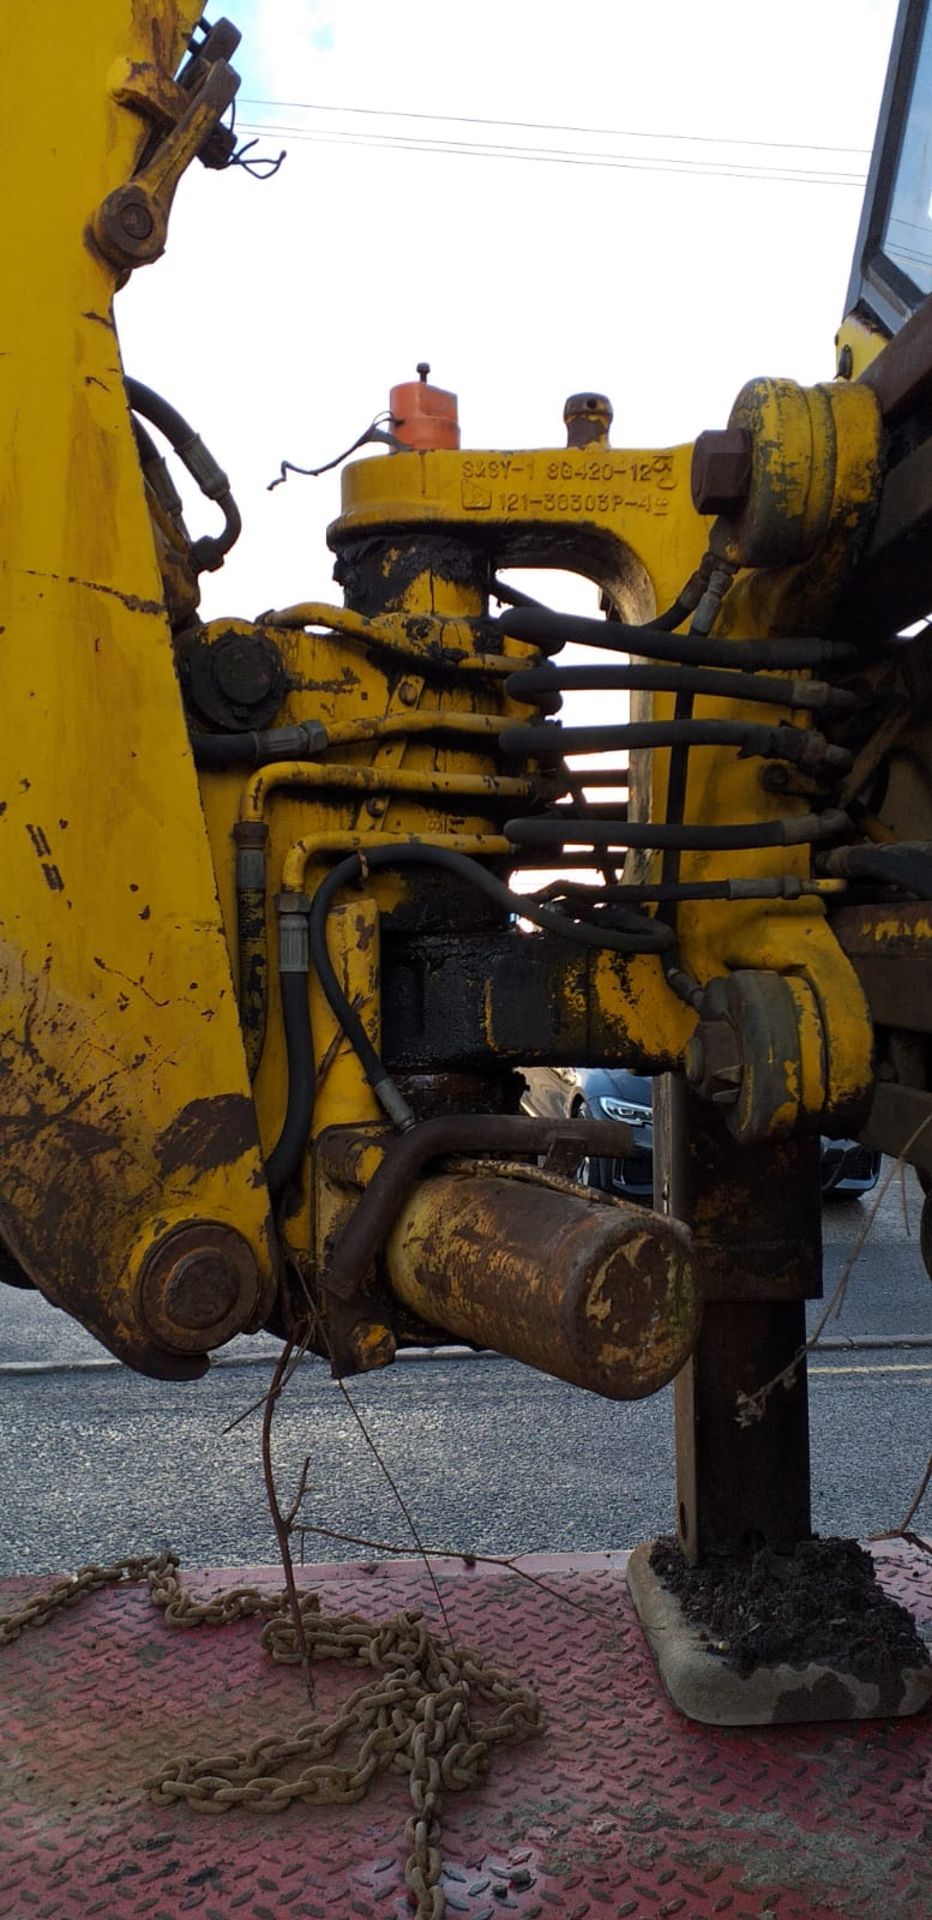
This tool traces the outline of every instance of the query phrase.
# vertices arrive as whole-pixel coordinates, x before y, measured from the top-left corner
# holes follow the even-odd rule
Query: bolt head
[[[243,706],[259,706],[271,694],[280,664],[275,651],[253,635],[232,635],[217,643],[209,650],[208,661],[212,677],[222,696]]]
[[[250,1245],[237,1230],[219,1222],[191,1220],[167,1231],[150,1248],[139,1275],[138,1292],[140,1318],[153,1339],[169,1352],[196,1353],[221,1345],[246,1325],[255,1307],[259,1286],[258,1267]]]
[[[564,405],[564,421],[567,431],[567,444],[570,448],[581,449],[591,445],[607,446],[609,442],[609,432],[614,416],[612,404],[607,395],[593,392],[584,392],[570,395]]]
[[[224,1320],[236,1304],[239,1289],[236,1275],[218,1249],[204,1248],[188,1253],[177,1260],[166,1283],[162,1297],[163,1311],[186,1332],[201,1332]]]
[[[129,200],[121,208],[119,217],[121,226],[129,237],[137,241],[145,240],[152,234],[155,222],[149,209],[141,200]]]
[[[360,1320],[350,1329],[349,1346],[357,1371],[364,1372],[381,1368],[391,1364],[395,1357],[396,1341],[389,1326],[376,1320]]]
[[[691,472],[692,499],[697,511],[702,514],[728,517],[737,514],[746,502],[751,483],[753,442],[751,435],[746,429],[728,428],[724,430],[710,430],[699,434],[694,447]]]

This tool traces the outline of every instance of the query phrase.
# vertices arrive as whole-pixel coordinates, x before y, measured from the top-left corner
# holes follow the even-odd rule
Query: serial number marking
[[[654,487],[673,492],[677,485],[671,454],[657,454],[641,460],[627,457],[593,456],[587,457],[578,454],[548,460],[544,477],[550,481],[572,482],[577,486],[610,485],[614,487]],[[471,456],[463,460],[462,477],[466,480],[519,480],[533,471],[533,461],[526,456],[502,455],[483,457]]]
[[[614,459],[603,457],[553,459],[546,467],[546,477],[551,480],[573,481],[577,484],[608,482],[616,486],[655,486],[667,491],[675,490],[677,484],[671,454],[657,454],[645,459]]]
[[[669,512],[669,500],[666,495],[649,492],[629,494],[618,492],[546,492],[536,495],[514,491],[499,493],[497,510],[506,515],[527,515],[536,511],[549,515],[616,515],[624,511],[639,511],[661,517]]]

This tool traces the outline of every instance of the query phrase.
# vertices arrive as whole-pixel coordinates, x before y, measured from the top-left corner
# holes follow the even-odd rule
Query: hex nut
[[[707,430],[699,435],[694,446],[691,470],[691,488],[693,503],[700,514],[729,517],[738,513],[745,504],[751,484],[753,439],[749,431],[739,428],[728,428],[723,430]]]

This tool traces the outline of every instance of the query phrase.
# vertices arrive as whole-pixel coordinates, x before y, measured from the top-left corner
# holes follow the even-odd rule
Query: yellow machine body
[[[616,450],[597,406],[567,447],[505,452],[440,445],[359,460],[344,471],[342,513],[330,531],[347,605],[297,604],[252,621],[198,622],[195,557],[134,426],[114,328],[113,295],[124,276],[163,251],[174,183],[194,156],[217,165],[218,126],[237,82],[218,40],[193,43],[196,7],[101,0],[91,9],[55,8],[57,48],[36,114],[32,71],[40,35],[10,15],[2,29],[0,77],[8,159],[0,411],[4,440],[2,598],[4,716],[0,1235],[10,1264],[134,1366],[185,1376],[238,1330],[303,1327],[342,1366],[383,1365],[401,1338],[456,1336],[494,1344],[605,1392],[649,1392],[680,1370],[695,1345],[706,1287],[691,1236],[648,1214],[610,1224],[573,1181],[571,1138],[559,1168],[531,1146],[438,1145],[400,1172],[404,1132],[475,1108],[507,1143],[526,1033],[490,974],[464,1060],[419,1061],[422,1107],[395,1125],[313,966],[289,958],[335,860],[362,856],[328,918],[329,957],[343,996],[377,1052],[394,1015],[384,980],[403,979],[404,940],[427,942],[419,987],[426,992],[449,898],[450,936],[469,944],[470,912],[436,873],[380,863],[387,850],[427,848],[465,856],[502,880],[517,863],[506,825],[518,814],[554,818],[573,781],[530,741],[517,756],[501,738],[538,711],[507,684],[540,653],[489,622],[493,570],[527,565],[571,570],[599,584],[612,619],[645,626],[690,583],[714,639],[778,639],[831,631],[868,541],[884,477],[881,409],[869,386],[848,381],[806,391],[786,381],[756,381],[739,396],[730,427],[749,447],[748,483],[728,511],[696,509],[689,448]],[[658,952],[571,947],[550,966],[548,1021],[535,1057],[641,1062],[651,1072],[685,1071],[699,1098],[722,1107],[734,1152],[860,1125],[871,1094],[873,1029],[864,990],[823,909],[843,881],[815,878],[809,841],[760,848],[683,850],[678,877],[713,893],[684,901],[677,917],[679,988]],[[804,774],[767,787],[758,758],[702,743],[690,750],[682,821],[758,826],[809,818],[815,790]],[[535,1283],[527,1248],[512,1247],[498,1291],[467,1247],[506,1233],[507,1200],[539,1174],[556,1238],[581,1236],[579,1325],[562,1324],[559,1275]],[[315,1083],[307,1131],[282,1178],[276,1160],[295,1100],[277,976],[303,968]],[[647,827],[667,819],[672,750],[632,751],[629,820]],[[337,1287],[330,1270],[358,1211],[384,1189],[381,1241]],[[761,708],[724,690],[696,695],[695,722],[753,723]],[[482,929],[537,967],[541,937],[506,924],[502,911]],[[649,1241],[655,1263],[644,1292],[590,1278],[640,1260]],[[635,693],[632,719],[674,721],[673,691]],[[630,851],[623,881],[650,886],[662,877],[659,852]],[[211,755],[211,740],[236,731],[257,741],[252,765]],[[800,704],[767,708],[773,726],[807,732],[812,719]],[[259,719],[235,719],[255,697],[257,660],[272,691]],[[49,130],[68,121],[82,137],[55,143]],[[737,881],[743,897],[711,897]]]

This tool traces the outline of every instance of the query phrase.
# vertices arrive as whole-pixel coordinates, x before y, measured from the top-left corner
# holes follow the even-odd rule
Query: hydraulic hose
[[[810,896],[822,898],[848,890],[843,879],[803,879],[790,875],[758,879],[737,879],[701,882],[653,883],[627,883],[616,886],[597,887],[561,878],[535,894],[534,898],[541,901],[565,899],[581,906],[587,904],[595,911],[622,901],[666,902],[684,900],[740,900],[797,899]]]
[[[218,536],[204,536],[193,543],[190,550],[192,563],[196,572],[217,570],[239,536],[242,526],[240,513],[231,492],[228,477],[192,427],[168,401],[141,382],[128,378],[125,383],[127,396],[132,411],[152,423],[169,443],[203,494],[218,506],[224,517],[224,529]]]
[[[808,637],[751,640],[725,639],[694,633],[683,635],[670,633],[658,622],[638,625],[566,615],[549,610],[523,607],[500,616],[496,624],[502,634],[539,647],[548,656],[570,643],[689,665],[757,671],[836,667],[857,658],[858,650],[851,644]]]
[[[856,651],[846,644],[809,636],[772,639],[724,639],[709,632],[731,583],[731,569],[713,564],[694,577],[667,614],[642,625],[559,614],[540,607],[518,607],[498,619],[502,633],[539,647],[547,661],[516,669],[505,684],[511,697],[541,702],[565,691],[673,693],[672,718],[571,727],[545,719],[504,728],[502,750],[549,765],[567,756],[660,749],[670,751],[664,818],[653,823],[628,821],[625,802],[586,801],[587,787],[630,784],[628,768],[573,769],[573,804],[533,818],[509,820],[505,829],[522,865],[533,865],[533,856],[569,867],[589,861],[603,865],[605,886],[591,891],[590,907],[618,912],[627,898],[654,902],[673,939],[663,951],[664,970],[675,990],[691,1000],[697,985],[675,961],[676,901],[689,898],[740,898],[736,892],[702,894],[679,884],[679,862],[682,851],[724,851],[819,842],[844,832],[851,824],[839,809],[757,824],[685,824],[689,749],[696,747],[733,747],[739,756],[788,763],[826,781],[826,793],[852,763],[848,751],[813,728],[694,716],[696,697],[783,707],[802,712],[851,712],[857,697],[822,680],[793,678],[794,672],[846,666]],[[615,886],[604,856],[633,847],[662,855],[659,883],[629,893]],[[579,667],[555,664],[552,657],[568,642],[641,657]],[[692,626],[686,635],[669,631],[692,614]]]
[[[652,691],[676,693],[680,690],[719,699],[778,705],[808,711],[825,709],[852,710],[858,704],[855,693],[814,680],[800,680],[769,674],[765,677],[736,670],[694,668],[672,664],[668,667],[621,663],[610,666],[538,666],[516,671],[505,683],[505,692],[517,701],[537,703],[540,696],[569,691]]]
[[[266,1177],[272,1201],[278,1200],[296,1171],[308,1143],[312,1123],[315,1087],[314,1058],[309,1010],[307,966],[302,969],[280,971],[280,985],[287,1064],[287,1106],[282,1128],[275,1146],[266,1163]]]
[[[506,836],[517,845],[549,853],[559,850],[565,840],[594,847],[629,847],[656,850],[675,847],[685,851],[734,850],[815,843],[850,829],[848,815],[836,809],[824,812],[744,825],[719,826],[617,821],[610,822],[541,818],[515,820],[506,823]],[[533,917],[526,906],[520,907],[525,917]]]
[[[251,731],[195,734],[191,736],[191,746],[195,765],[202,768],[245,766],[254,768],[269,763],[312,758],[322,753],[329,744],[331,736],[321,723],[309,721],[297,725],[261,731]]]
[[[563,728],[558,722],[532,723],[504,729],[500,743],[504,752],[540,758],[573,753],[604,752],[622,748],[719,745],[737,747],[740,756],[780,759],[813,769],[822,767],[840,773],[848,768],[851,756],[845,748],[830,745],[820,733],[789,726],[768,726],[745,722],[676,718],[670,721],[655,721]]]

